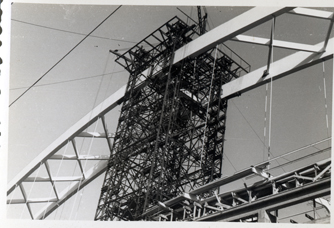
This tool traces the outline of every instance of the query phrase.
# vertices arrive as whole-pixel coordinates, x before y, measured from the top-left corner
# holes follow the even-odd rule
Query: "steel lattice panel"
[[[129,71],[130,75],[114,141],[113,150],[106,174],[96,214],[95,220],[136,220],[145,219],[142,215],[146,210],[158,202],[162,202],[207,183],[221,176],[223,150],[227,101],[220,98],[221,86],[236,77],[241,68],[235,67],[235,62],[218,49],[214,48],[194,58],[188,58],[177,64],[172,65],[173,56],[176,49],[191,41],[194,36],[198,35],[195,31],[195,26],[188,26],[177,18],[173,18],[127,52],[119,56],[117,61]],[[149,51],[142,48],[144,43],[149,44]],[[153,45],[157,40],[161,42],[157,45]],[[141,73],[146,69],[146,73]]]

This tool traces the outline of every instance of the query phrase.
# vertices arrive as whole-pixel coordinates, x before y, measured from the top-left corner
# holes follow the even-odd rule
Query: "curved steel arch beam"
[[[175,58],[173,64],[174,64],[187,57],[197,55],[215,45],[222,42],[230,39],[241,33],[250,29],[264,22],[270,20],[273,16],[278,16],[291,10],[293,8],[266,8],[265,10],[256,7],[237,17],[231,20],[202,36],[176,51]],[[18,186],[30,176],[41,164],[46,162],[53,157],[53,155],[69,141],[76,137],[80,137],[82,132],[89,126],[101,117],[121,103],[126,89],[125,85],[95,108],[70,128],[54,142],[51,144],[9,183],[7,194],[8,195]],[[106,167],[107,161],[101,161],[96,167],[88,171],[83,181],[71,184],[71,188],[65,192],[60,193],[58,200],[45,208],[37,215],[36,219],[42,219],[49,214],[74,194],[93,180],[98,176],[105,171]],[[308,56],[302,55],[298,56],[299,63],[291,68],[283,70],[280,74],[276,73],[276,76],[271,75],[267,76],[266,81],[270,76],[278,78],[282,77],[296,71],[303,69],[301,66],[308,66],[333,57],[333,38],[328,42],[331,49],[316,56],[307,52]],[[229,83],[223,87],[223,97],[228,97],[242,90],[241,89],[232,91],[232,85]],[[258,86],[259,77],[256,82],[245,87],[249,90]],[[253,74],[262,78],[262,74],[258,73],[262,70],[258,70],[248,74],[249,75]],[[231,86],[229,95],[226,95],[226,88]],[[247,75],[234,81],[242,81]],[[272,73],[277,65],[272,65]],[[281,59],[285,61],[291,56]],[[280,62],[277,66],[282,66]],[[233,24],[233,30],[231,27]]]
[[[99,117],[103,117],[106,113],[114,108],[122,102],[123,96],[127,87],[123,86],[116,92],[110,96],[99,105],[81,119],[51,144],[42,152],[27,166],[10,182],[8,186],[7,195],[8,195],[19,185],[27,178],[39,167],[41,163],[45,163],[49,159],[60,149],[69,141],[73,139],[89,126],[96,121]]]
[[[82,181],[76,182],[72,182],[70,186],[64,190],[59,194],[59,198],[56,202],[52,202],[49,206],[47,205],[42,209],[39,211],[35,218],[36,219],[43,219],[53,212],[55,210],[62,204],[65,202],[76,193],[79,191],[91,182],[96,178],[106,171],[108,161],[101,161],[98,163],[89,170],[86,173],[86,178]]]
[[[218,43],[223,42],[237,35],[271,19],[274,16],[278,16],[291,10],[294,7],[255,7],[221,25],[193,41],[176,51],[173,65],[185,58],[205,51]],[[127,86],[124,86],[91,111],[51,144],[26,167],[9,183],[9,187],[7,191],[7,196],[14,190],[16,185],[18,185],[37,169],[41,163],[44,163],[70,140],[77,136],[87,127],[106,113],[121,103]],[[147,69],[143,72],[144,76],[148,71]]]

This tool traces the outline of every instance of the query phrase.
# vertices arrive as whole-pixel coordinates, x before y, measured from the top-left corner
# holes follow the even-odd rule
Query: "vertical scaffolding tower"
[[[102,189],[96,213],[95,220],[148,220],[144,213],[155,205],[210,182],[221,176],[227,101],[220,98],[221,86],[235,78],[239,77],[240,73],[249,71],[223,52],[221,46],[215,47],[199,55],[187,58],[177,64],[173,64],[174,52],[181,47],[200,35],[197,25],[188,25],[178,18],[174,17],[125,53],[121,55],[111,50],[119,57],[115,60],[124,67],[130,74],[111,154]],[[210,196],[213,192],[205,192],[202,196]]]

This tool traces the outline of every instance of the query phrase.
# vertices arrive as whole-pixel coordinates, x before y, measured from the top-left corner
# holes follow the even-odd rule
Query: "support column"
[[[277,221],[277,219],[278,211],[275,211],[275,215],[273,215],[269,212],[264,209],[259,209],[258,212],[258,222],[263,223],[276,223]]]

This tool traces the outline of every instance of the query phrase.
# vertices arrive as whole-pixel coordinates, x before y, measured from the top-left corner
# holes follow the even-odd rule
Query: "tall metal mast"
[[[205,6],[203,6],[204,11],[205,13],[203,17],[202,16],[201,10],[201,6],[197,6],[198,18],[199,30],[201,35],[205,33],[206,31],[206,25],[207,15],[208,17]]]

